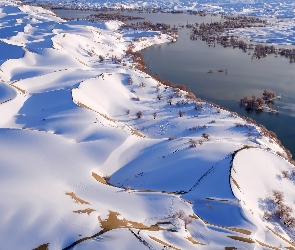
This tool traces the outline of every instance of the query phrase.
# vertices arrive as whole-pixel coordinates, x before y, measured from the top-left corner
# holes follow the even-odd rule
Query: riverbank
[[[0,191],[5,199],[0,202],[0,242],[3,249],[113,249],[119,246],[121,250],[138,249],[195,249],[244,248],[253,247],[258,248],[283,246],[289,248],[294,246],[295,211],[293,210],[295,174],[293,165],[285,159],[288,155],[272,136],[250,121],[209,103],[198,99],[193,100],[189,93],[178,88],[172,88],[164,85],[143,71],[139,50],[162,43],[172,45],[170,36],[153,31],[121,30],[119,21],[98,22],[78,21],[66,21],[54,16],[52,12],[38,7],[10,2],[0,1],[1,66],[0,143]],[[280,216],[287,209],[288,213]]]
[[[191,36],[191,28],[185,28],[186,24],[219,22],[224,18],[220,15],[199,15],[160,13],[142,13],[123,11],[124,15],[138,16],[146,21],[151,21],[155,23],[166,23],[173,27],[181,27],[178,30],[179,38],[175,43],[162,45],[158,47],[151,47],[141,52],[144,58],[146,69],[151,74],[175,85],[184,85],[198,97],[202,99],[215,103],[244,117],[248,117],[261,124],[271,131],[275,132],[285,147],[291,151],[292,155],[295,155],[295,146],[292,138],[295,138],[295,132],[293,128],[295,125],[293,106],[295,107],[295,99],[291,98],[295,95],[293,86],[295,83],[293,76],[293,66],[284,56],[278,56],[270,55],[266,58],[260,59],[254,59],[252,53],[249,55],[241,50],[229,48],[225,48],[218,43],[215,47],[207,45],[202,39],[195,41],[190,40]],[[239,107],[238,102],[244,96],[260,95],[264,89],[270,89],[282,96],[281,100],[276,101],[274,108],[280,107],[280,112],[278,116],[271,113],[262,114],[253,112],[248,112]],[[59,15],[71,18],[82,13],[87,17],[93,12],[57,10]],[[219,70],[224,68],[224,72],[217,72],[211,75],[207,73],[209,69]],[[108,10],[110,14],[118,12],[113,10]],[[131,20],[126,23],[133,23],[137,21]],[[252,42],[245,40],[248,45]],[[285,46],[278,46],[281,50]]]

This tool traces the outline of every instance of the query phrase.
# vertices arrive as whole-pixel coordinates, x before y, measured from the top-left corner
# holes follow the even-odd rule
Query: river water
[[[230,110],[236,112],[240,115],[250,117],[270,130],[275,132],[285,147],[290,150],[294,159],[295,153],[295,63],[290,63],[288,59],[281,57],[275,58],[272,54],[262,59],[251,59],[251,56],[239,49],[225,48],[219,45],[209,47],[204,41],[193,41],[189,39],[190,29],[183,28],[179,30],[179,39],[174,43],[159,45],[148,48],[141,52],[147,65],[147,71],[164,79],[172,82],[176,84],[183,84],[191,89],[192,92],[199,98],[213,102]],[[242,96],[262,96],[263,89],[269,89],[274,91],[282,97],[280,100],[276,100],[274,106],[279,106],[281,111],[277,114],[266,112],[247,112],[244,108],[239,106],[238,101]],[[128,15],[145,17],[145,19],[154,22],[158,22],[169,23],[176,26],[187,23],[219,21],[222,17],[209,15],[203,17],[185,14],[145,13],[128,12]],[[85,12],[78,11],[73,15],[72,11],[57,10],[57,14],[62,17],[82,17],[94,12],[89,11]],[[227,73],[220,73],[216,71],[221,68],[227,69]],[[214,70],[214,73],[207,73],[209,69]]]

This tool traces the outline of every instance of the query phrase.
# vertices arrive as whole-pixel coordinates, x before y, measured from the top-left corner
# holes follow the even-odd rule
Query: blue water
[[[208,47],[206,43],[201,41],[191,41],[189,38],[190,30],[185,28],[179,30],[179,39],[174,43],[160,45],[151,47],[142,51],[142,54],[147,64],[147,70],[153,74],[176,84],[183,84],[189,87],[197,97],[213,102],[232,111],[236,112],[240,115],[249,117],[253,119],[258,123],[263,125],[268,129],[275,132],[285,147],[290,150],[294,159],[295,153],[295,63],[290,63],[287,59],[270,55],[263,59],[257,60],[251,60],[251,56],[238,49],[224,48],[220,46],[212,47]],[[275,107],[280,106],[280,114],[264,112],[260,113],[253,112],[249,113],[244,108],[239,106],[238,101],[242,96],[261,96],[264,89],[270,89],[281,95],[282,99],[275,101]],[[214,17],[209,16],[205,17],[183,14],[145,13],[129,12],[130,15],[142,16],[151,21],[168,23],[175,25],[197,22],[207,22],[220,20],[220,16]],[[57,15],[65,17],[84,17],[94,12],[90,11],[70,11],[58,10]],[[227,74],[223,73],[217,73],[209,74],[206,72],[210,69],[218,70],[222,68],[227,69]]]

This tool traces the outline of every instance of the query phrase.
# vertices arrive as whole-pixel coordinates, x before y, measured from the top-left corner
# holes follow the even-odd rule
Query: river
[[[277,57],[270,55],[262,59],[251,59],[251,56],[239,49],[225,48],[219,45],[210,48],[204,41],[193,41],[189,39],[190,29],[183,28],[179,30],[179,39],[174,43],[160,45],[151,47],[146,49],[141,52],[147,65],[147,71],[164,79],[172,82],[176,84],[183,84],[191,89],[192,92],[199,98],[213,102],[230,110],[236,112],[240,115],[250,117],[258,123],[263,125],[268,129],[276,133],[283,145],[290,150],[294,159],[295,153],[295,64],[290,63],[288,59],[281,57]],[[277,114],[268,112],[247,112],[244,107],[240,107],[238,103],[239,99],[244,96],[262,96],[263,89],[269,89],[274,91],[282,97],[280,100],[276,100],[274,106],[279,106],[281,111]],[[187,23],[219,21],[222,17],[209,15],[203,17],[185,14],[155,13],[146,13],[128,12],[128,15],[145,17],[145,19],[154,22],[158,22],[169,23],[176,26]],[[77,11],[73,16],[73,11],[57,10],[57,14],[62,17],[82,17],[94,12],[88,11]],[[227,73],[220,73],[216,71],[221,68],[227,69]],[[209,69],[214,70],[214,73],[207,73]]]

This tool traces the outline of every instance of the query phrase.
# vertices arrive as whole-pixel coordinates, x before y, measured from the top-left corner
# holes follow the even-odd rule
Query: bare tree
[[[290,177],[290,173],[287,171],[282,171],[283,178],[289,178]]]
[[[104,57],[101,55],[99,55],[99,62],[103,62],[104,61]]]
[[[142,112],[140,111],[139,110],[136,114],[137,118],[141,118],[142,116]]]
[[[180,110],[179,112],[179,116],[182,117],[185,115],[185,112]]]
[[[210,137],[209,134],[205,133],[203,133],[202,136],[204,138],[208,140],[209,140]]]
[[[189,139],[189,143],[190,147],[191,147],[193,148],[197,146],[198,142],[197,141],[193,139]]]
[[[277,205],[278,204],[282,203],[284,199],[284,195],[283,192],[282,192],[278,190],[273,190],[274,201]]]
[[[191,218],[187,216],[183,218],[185,229],[187,229],[187,225],[191,223],[192,223],[192,218]]]
[[[158,100],[161,100],[162,99],[162,95],[160,94],[157,95]]]

